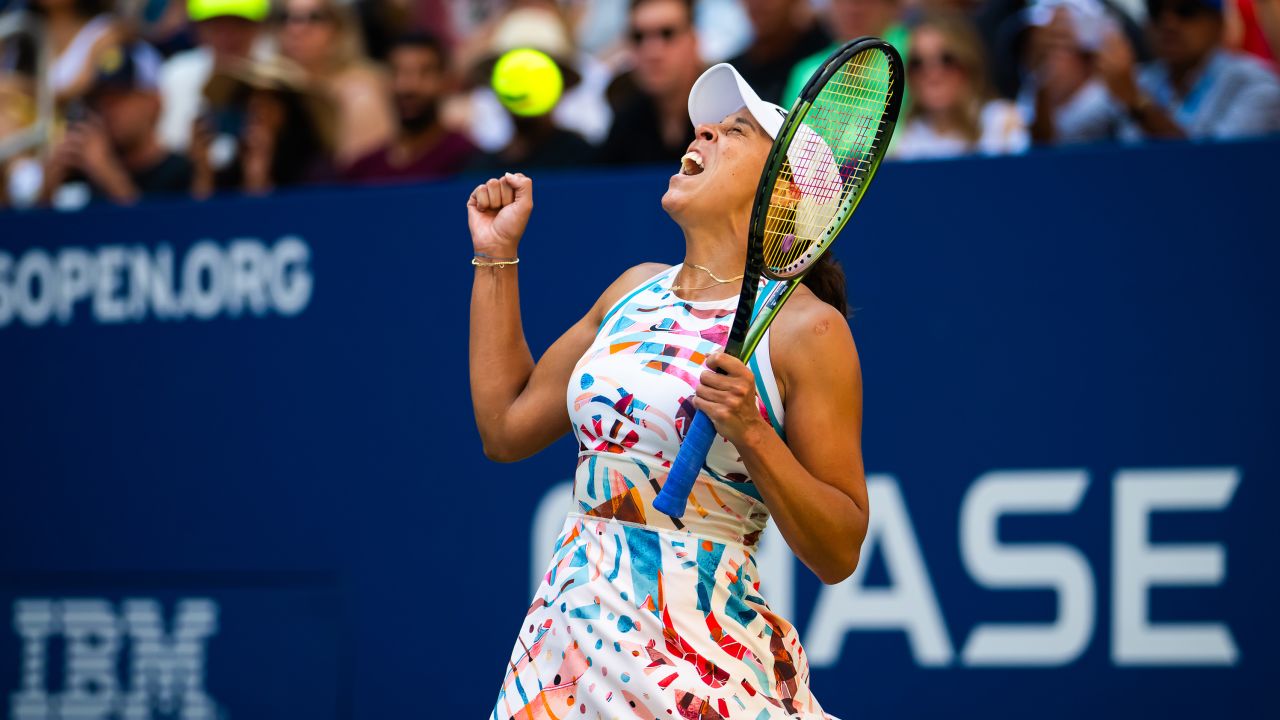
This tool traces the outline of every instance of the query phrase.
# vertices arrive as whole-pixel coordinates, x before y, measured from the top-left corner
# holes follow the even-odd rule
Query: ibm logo
[[[217,632],[218,606],[210,599],[184,599],[176,604],[170,631],[166,631],[160,602],[148,599],[125,599],[118,611],[106,599],[22,599],[13,604],[13,627],[22,642],[21,686],[10,698],[10,717],[14,720],[148,720],[157,716],[187,720],[215,720],[218,708],[205,690],[205,644]],[[64,665],[59,683],[49,668],[53,648],[60,647]]]

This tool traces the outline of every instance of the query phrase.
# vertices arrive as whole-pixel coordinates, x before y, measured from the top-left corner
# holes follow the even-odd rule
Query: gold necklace
[[[702,290],[737,281],[743,279],[743,274],[732,278],[722,279],[717,276],[709,269],[703,266],[695,264],[690,264],[690,267],[701,270],[711,276],[715,282],[705,286],[697,287],[693,287],[681,286],[673,284],[670,288],[674,291],[695,291]]]

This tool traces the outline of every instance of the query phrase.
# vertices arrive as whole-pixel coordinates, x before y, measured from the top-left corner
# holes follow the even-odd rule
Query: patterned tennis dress
[[[492,719],[518,718],[765,719],[826,717],[808,687],[809,667],[792,625],[772,612],[762,596],[753,551],[770,516],[733,445],[718,437],[681,520],[672,519],[651,507],[694,412],[691,400],[706,355],[724,346],[738,299],[701,302],[681,300],[670,290],[678,265],[641,284],[608,313],[594,342],[573,371],[566,401],[579,447],[573,506],[514,647]],[[763,416],[780,429],[783,412],[770,363],[767,334],[752,362]]]

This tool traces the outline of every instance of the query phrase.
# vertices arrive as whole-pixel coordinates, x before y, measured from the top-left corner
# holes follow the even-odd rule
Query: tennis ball
[[[544,115],[552,110],[560,98],[564,84],[563,77],[556,63],[545,53],[531,49],[514,49],[502,55],[495,64],[491,78],[491,85],[500,101],[514,114],[525,117]]]

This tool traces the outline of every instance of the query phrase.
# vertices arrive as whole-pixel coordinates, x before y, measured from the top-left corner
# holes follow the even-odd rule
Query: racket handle
[[[716,435],[714,424],[705,414],[698,412],[678,452],[675,460],[658,496],[654,500],[654,507],[665,514],[678,519],[684,515],[688,499],[694,484],[703,466]]]

